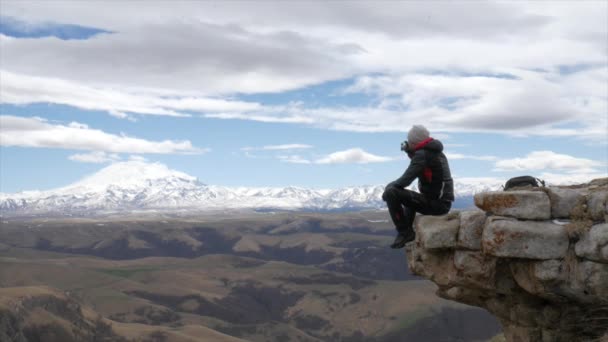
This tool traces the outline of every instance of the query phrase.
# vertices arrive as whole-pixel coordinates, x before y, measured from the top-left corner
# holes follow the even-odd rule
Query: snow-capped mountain
[[[30,191],[12,194],[0,194],[0,212],[4,215],[25,215],[50,213],[59,214],[76,214],[81,215],[110,212],[149,210],[185,210],[244,209],[332,210],[363,208],[385,208],[385,203],[380,199],[385,186],[381,185],[318,190],[297,187],[269,188],[224,187],[203,184],[194,177],[178,171],[172,170],[162,164],[137,161],[129,161],[111,164],[98,172],[66,187],[45,191]],[[475,192],[498,188],[498,183],[491,180],[475,184],[464,184],[456,183],[456,196],[461,197],[469,197]]]

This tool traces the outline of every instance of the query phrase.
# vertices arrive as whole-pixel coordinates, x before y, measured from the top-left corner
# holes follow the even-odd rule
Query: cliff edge
[[[479,193],[475,197],[475,205],[482,210],[455,212],[442,216],[420,216],[416,222],[416,240],[405,247],[409,269],[415,274],[429,279],[438,285],[437,293],[440,297],[484,308],[500,319],[507,341],[608,341],[608,178],[601,178],[584,185],[540,188],[523,188],[507,191]]]

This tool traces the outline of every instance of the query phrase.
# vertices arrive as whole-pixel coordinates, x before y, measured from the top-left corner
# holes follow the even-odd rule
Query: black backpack
[[[522,187],[529,186],[534,187],[545,186],[545,181],[531,176],[517,176],[519,177],[514,177],[508,180],[503,187],[505,191],[517,187]]]

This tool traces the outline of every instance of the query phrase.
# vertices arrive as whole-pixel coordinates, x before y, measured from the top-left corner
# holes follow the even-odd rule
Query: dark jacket
[[[418,186],[419,191],[429,199],[437,199],[450,201],[454,200],[453,180],[451,174],[447,158],[443,153],[443,146],[440,141],[429,138],[416,146],[414,152],[409,153],[411,160],[410,164],[402,176],[390,183],[387,187],[394,186],[404,188],[408,186],[417,178],[419,179]]]

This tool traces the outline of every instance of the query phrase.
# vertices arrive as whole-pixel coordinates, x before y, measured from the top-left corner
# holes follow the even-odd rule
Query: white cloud
[[[144,23],[169,21],[173,19],[195,17],[216,23],[237,22],[253,27],[272,29],[305,28],[346,28],[357,31],[380,33],[396,38],[437,34],[449,36],[503,36],[543,28],[543,25],[550,23],[550,15],[559,11],[559,6],[551,6],[550,10],[545,6],[535,9],[524,3],[518,4],[492,3],[424,3],[390,2],[380,4],[372,2],[324,3],[299,2],[295,3],[269,2],[256,3],[244,2],[199,3],[195,5],[189,1],[173,1],[169,3],[160,2],[144,7],[128,2],[122,2],[110,6],[104,3],[82,4],[65,1],[55,1],[53,6],[44,2],[34,3],[25,7],[19,4],[6,4],[3,9],[6,16],[25,16],[37,21],[50,20],[103,28],[114,31],[123,31]],[[508,31],[501,30],[500,27],[510,27]],[[578,10],[572,14],[578,14],[582,10]],[[140,14],[133,18],[134,13]]]
[[[306,159],[301,156],[297,155],[279,155],[277,158],[283,162],[298,164],[310,164],[311,162],[310,160]]]
[[[268,91],[274,92],[294,89],[324,81],[349,76],[352,66],[341,62],[345,57],[359,51],[352,43],[331,43],[325,38],[288,30],[257,31],[252,28],[240,26],[233,21],[219,24],[209,23],[210,18],[193,18],[190,13],[186,18],[168,17],[154,23],[138,21],[136,13],[132,13],[135,26],[108,34],[102,34],[86,40],[62,40],[51,37],[35,39],[20,39],[2,38],[3,52],[3,68],[16,73],[54,78],[62,78],[81,83],[87,83],[94,79],[95,83],[132,87],[170,89],[188,92],[194,91],[208,94]],[[36,65],[44,61],[46,65]]]
[[[313,147],[312,145],[304,144],[283,144],[281,145],[271,145],[263,146],[262,149],[265,150],[282,150],[301,149],[308,149]]]
[[[235,120],[246,120],[270,123],[308,124],[315,124],[317,120],[313,117],[309,117],[306,115],[294,115],[289,113],[290,110],[282,107],[264,107],[261,113],[217,113],[205,114],[204,117],[216,119]]]
[[[393,158],[382,156],[375,155],[367,152],[360,148],[353,148],[347,150],[335,152],[315,161],[315,163],[320,164],[332,164],[355,163],[364,164],[368,163],[372,163],[385,162],[394,160]]]
[[[502,74],[511,76],[477,75],[479,76],[457,75],[406,74],[399,76],[362,76],[350,87],[350,91],[374,94],[383,100],[381,107],[385,111],[378,111],[368,121],[376,120],[378,129],[387,129],[395,124],[395,119],[405,119],[409,122],[425,122],[428,127],[442,131],[486,131],[533,135],[565,135],[593,137],[599,140],[604,139],[606,135],[597,128],[607,127],[608,121],[603,113],[608,112],[608,68],[604,66],[594,68],[574,75],[562,75],[557,72],[544,72],[515,69],[502,69]],[[563,130],[564,124],[578,125],[583,127],[575,130]]]
[[[261,107],[258,103],[228,100],[198,96],[190,96],[171,91],[154,89],[138,90],[105,86],[92,86],[56,78],[48,78],[29,76],[0,70],[0,90],[2,94],[1,103],[24,104],[46,102],[68,105],[88,110],[100,110],[107,111],[110,115],[120,118],[129,118],[129,113],[174,116],[190,116],[189,112],[244,111],[255,110]]]
[[[304,144],[281,144],[279,145],[267,145],[260,147],[244,147],[240,149],[243,151],[266,150],[266,151],[271,150],[269,151],[276,150],[283,150],[304,149],[309,149],[313,147],[312,145]]]
[[[500,160],[496,162],[494,171],[514,171],[537,170],[558,170],[584,174],[597,173],[596,168],[602,166],[602,163],[591,159],[579,158],[564,154],[559,154],[552,151],[534,151],[522,158],[517,158]]]
[[[144,153],[173,154],[177,153],[188,154],[195,154],[207,152],[208,150],[195,147],[188,141],[175,141],[171,140],[153,141],[122,135],[114,135],[97,129],[93,129],[81,123],[73,122],[67,125],[53,124],[41,118],[29,118],[6,115],[1,115],[0,120],[0,142],[2,146],[13,146],[43,148],[54,148],[80,150],[100,151],[112,153]]]
[[[564,185],[581,184],[586,183],[594,179],[608,177],[608,172],[600,173],[602,172],[592,172],[574,173],[576,174],[568,173],[561,173],[543,172],[537,177],[545,181],[546,181],[546,185]]]
[[[447,158],[450,159],[456,160],[465,159],[475,160],[486,161],[493,161],[497,160],[497,157],[493,156],[486,156],[468,155],[457,153],[446,153]]]
[[[427,39],[441,37],[491,41],[500,38],[500,43],[505,44],[514,39],[529,36],[547,36],[599,40],[596,33],[606,30],[601,24],[606,16],[606,4],[602,2],[584,2],[573,6],[567,2],[388,2],[379,3],[358,1],[345,3],[325,2],[302,2],[294,3],[272,2],[252,3],[246,2],[196,3],[185,1],[157,2],[144,7],[132,2],[82,4],[69,1],[56,1],[49,3],[41,1],[24,6],[18,2],[9,2],[3,5],[4,15],[28,19],[39,22],[50,21],[98,27],[114,32],[124,32],[149,24],[164,24],[176,21],[182,25],[194,25],[203,22],[218,24],[240,23],[256,32],[293,31],[301,32],[308,29],[311,35],[338,33],[348,36],[354,33],[366,33],[377,38],[391,39],[396,42],[419,37]]]
[[[147,162],[148,162],[148,159],[140,155],[131,155],[129,158],[130,161]]]
[[[606,140],[605,132],[608,127],[608,116],[604,115],[608,110],[608,67],[597,67],[571,75],[562,75],[557,72],[544,72],[515,69],[503,70],[510,77],[485,75],[472,76],[468,75],[407,74],[399,76],[366,76],[358,78],[349,91],[358,93],[362,92],[379,97],[381,103],[375,107],[330,107],[308,108],[298,105],[264,107],[260,112],[212,114],[204,115],[211,118],[248,120],[264,122],[297,123],[333,130],[363,132],[380,132],[405,131],[409,128],[406,123],[417,122],[426,124],[433,135],[449,132],[489,132],[515,135],[570,136],[602,142]]]
[[[129,115],[123,112],[116,110],[109,110],[108,113],[112,116],[122,119],[128,119],[129,117]],[[34,100],[26,100],[26,102],[37,102]]]
[[[119,161],[120,160],[120,156],[116,154],[109,154],[103,151],[93,151],[89,153],[79,154],[74,154],[69,156],[68,159],[73,161],[87,163],[103,163]]]
[[[386,162],[394,160],[394,158],[375,155],[365,151],[360,148],[354,148],[342,151],[338,151],[317,159],[303,157],[302,155],[296,154],[279,154],[272,157],[286,163],[301,164],[344,164],[349,163],[366,164],[371,163]],[[277,151],[288,151],[298,149],[308,149],[314,146],[303,144],[285,144],[283,145],[269,145],[261,147],[247,147],[240,149],[245,151],[245,155],[250,158],[263,158],[257,156],[251,155],[250,151],[254,150]]]

